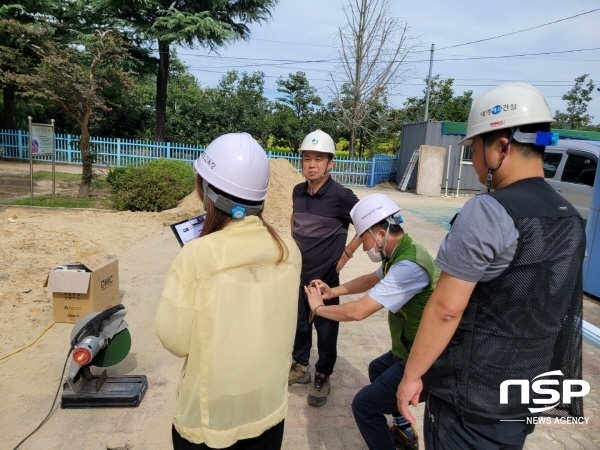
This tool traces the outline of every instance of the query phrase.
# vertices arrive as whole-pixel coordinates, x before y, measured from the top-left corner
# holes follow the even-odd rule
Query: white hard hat
[[[328,134],[318,128],[317,130],[313,132],[308,134],[304,139],[301,145],[300,150],[300,154],[304,151],[312,151],[330,154],[335,156],[335,145],[333,140]]]
[[[396,205],[390,198],[383,194],[379,194],[370,195],[360,200],[352,209],[350,213],[357,235],[361,235],[374,225],[390,217],[399,212],[401,208]]]
[[[206,149],[194,163],[195,170],[207,183],[232,196],[253,202],[263,201],[266,197],[270,171],[268,159],[264,150],[256,140],[246,133],[231,133],[223,135],[212,141]]]
[[[534,87],[525,83],[516,82],[500,85],[489,90],[474,100],[471,109],[468,120],[466,137],[460,141],[457,145],[470,145],[474,136],[492,131],[539,123],[550,123],[554,121],[548,105],[542,94]]]

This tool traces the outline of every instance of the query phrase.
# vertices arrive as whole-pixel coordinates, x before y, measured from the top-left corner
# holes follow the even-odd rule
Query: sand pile
[[[292,211],[292,191],[295,185],[304,181],[303,177],[286,159],[270,159],[270,177],[268,189],[268,193],[265,205],[264,219],[276,228],[289,230]]]
[[[268,193],[265,205],[264,216],[265,220],[278,229],[289,230],[289,226],[292,209],[292,190],[295,185],[303,181],[303,177],[287,160],[281,159],[270,159],[270,177],[268,189]],[[192,192],[181,201],[177,208],[165,211],[162,213],[165,217],[174,221],[182,220],[199,214],[204,212],[203,206],[196,193]]]

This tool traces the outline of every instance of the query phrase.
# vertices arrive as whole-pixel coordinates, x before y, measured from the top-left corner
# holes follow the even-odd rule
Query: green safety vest
[[[412,347],[425,306],[437,284],[441,272],[434,264],[434,260],[430,253],[420,244],[415,242],[405,233],[396,246],[389,259],[383,265],[383,276],[385,277],[391,266],[402,261],[411,261],[417,264],[427,271],[430,282],[422,291],[415,295],[396,313],[388,312],[388,320],[392,343],[392,352],[396,358],[406,359]]]

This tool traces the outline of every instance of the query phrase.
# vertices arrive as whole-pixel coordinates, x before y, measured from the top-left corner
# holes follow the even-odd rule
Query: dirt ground
[[[165,225],[174,218],[172,211],[165,214],[78,210],[25,207],[0,207],[0,324],[0,355],[26,344],[44,328],[53,322],[51,295],[44,290],[43,284],[50,269],[60,264],[75,261],[98,252],[108,252],[118,255],[128,246],[153,234],[165,232]],[[29,173],[29,165],[2,162],[0,164],[0,176]],[[40,181],[41,192],[51,192],[51,181]],[[80,167],[66,167],[56,170],[72,172]],[[75,185],[58,189],[67,190],[77,190]],[[48,165],[39,165],[45,170],[50,170]],[[4,198],[11,196],[5,193]]]
[[[53,321],[51,297],[43,287],[48,271],[59,264],[76,261],[99,252],[104,252],[119,255],[128,247],[155,234],[172,233],[168,227],[171,223],[191,217],[203,211],[202,204],[195,193],[191,193],[177,208],[159,213],[76,210],[64,208],[0,207],[0,335],[0,356],[28,342]],[[277,160],[272,163],[272,173],[265,210],[265,218],[278,229],[286,230],[289,226],[289,218],[291,211],[291,188],[303,179],[287,161]],[[25,163],[8,163],[0,160],[0,177],[8,175],[21,175],[29,172],[29,165]],[[81,167],[62,165],[56,168],[57,172],[79,173]],[[41,192],[51,192],[51,181],[38,182]],[[62,192],[77,191],[77,183],[60,188]],[[35,164],[35,170],[51,170],[49,165]],[[0,199],[10,198],[10,194],[0,194]],[[103,168],[97,168],[96,172],[102,174]]]

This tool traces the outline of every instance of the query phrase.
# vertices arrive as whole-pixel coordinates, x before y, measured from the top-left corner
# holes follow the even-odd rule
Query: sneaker
[[[315,378],[313,386],[309,392],[308,397],[308,404],[314,406],[321,406],[325,404],[327,400],[328,395],[330,392],[330,387],[329,376],[319,372],[315,372]]]
[[[296,384],[307,384],[311,382],[311,375],[308,369],[310,366],[305,366],[293,360],[288,376],[288,385]]]
[[[392,426],[390,430],[392,437],[397,449],[404,450],[418,450],[419,446],[418,439],[418,433],[416,428],[411,425],[410,427],[414,435],[414,438],[411,438],[406,435],[402,429],[396,426]]]

